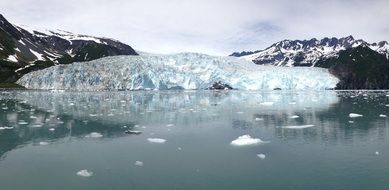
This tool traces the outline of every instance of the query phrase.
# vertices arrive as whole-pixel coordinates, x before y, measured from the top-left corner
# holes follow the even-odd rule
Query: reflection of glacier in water
[[[55,115],[69,115],[75,118],[86,120],[90,119],[116,123],[129,123],[140,122],[137,120],[149,117],[149,121],[154,121],[158,123],[167,119],[165,118],[176,119],[185,118],[189,112],[193,120],[200,119],[202,121],[208,121],[203,119],[214,118],[217,114],[221,117],[226,117],[229,115],[238,115],[245,111],[244,115],[253,118],[257,114],[265,113],[270,114],[285,114],[292,115],[297,112],[313,112],[327,109],[333,104],[337,103],[338,99],[335,91],[316,91],[311,92],[285,91],[252,92],[230,91],[150,91],[144,92],[140,91],[136,92],[72,92],[56,93],[45,91],[24,91],[15,94],[15,98],[41,110],[47,111]]]
[[[322,90],[332,88],[338,83],[338,79],[329,73],[326,69],[320,68],[297,67],[293,68],[266,66],[256,65],[251,62],[231,57],[217,57],[194,53],[179,53],[181,54],[165,55],[119,56],[103,58],[85,63],[76,63],[68,65],[61,65],[55,66],[39,71],[32,72],[25,75],[17,82],[30,89],[62,89],[83,91],[110,90],[126,89],[126,90],[149,89],[205,89],[210,87],[217,82],[220,82],[228,85],[235,89],[244,90],[272,90],[278,88],[285,90],[288,89],[309,89]]]

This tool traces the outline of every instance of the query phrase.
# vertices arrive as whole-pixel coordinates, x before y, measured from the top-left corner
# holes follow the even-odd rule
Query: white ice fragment
[[[103,135],[97,132],[93,132],[89,134],[84,137],[91,138],[98,138],[103,137]]]
[[[263,121],[263,118],[255,118],[255,121]]]
[[[281,128],[290,129],[301,129],[313,127],[315,126],[311,124],[308,125],[302,125],[288,126],[284,126]]]
[[[166,142],[167,140],[166,139],[158,138],[147,138],[148,141],[152,143],[157,143],[162,144]]]
[[[387,116],[388,115],[380,114],[379,117],[386,118]]]
[[[235,113],[239,114],[243,114],[245,113],[241,111],[239,111]]]
[[[351,118],[362,117],[363,115],[355,113],[350,113],[349,116]]]
[[[78,176],[85,177],[91,177],[93,174],[94,173],[85,169],[78,171],[77,174]]]
[[[232,143],[229,144],[236,146],[255,145],[253,144],[265,143],[265,141],[260,140],[262,139],[257,138],[253,138],[249,135],[243,135],[241,136],[240,136],[236,139],[230,142]]]
[[[21,120],[17,123],[20,125],[25,125],[29,124],[29,123],[23,120]]]
[[[44,145],[49,145],[49,143],[47,142],[41,141],[43,142],[39,142],[39,145],[46,146]]]
[[[260,104],[260,105],[267,106],[271,106],[275,103],[273,102],[263,102],[261,103]]]
[[[381,154],[377,151],[374,153],[377,155]]]
[[[50,128],[49,131],[55,131],[55,128]]]
[[[294,115],[289,117],[292,119],[295,119],[300,117],[298,115]]]
[[[135,164],[135,166],[143,166],[143,162],[141,161],[136,161]]]
[[[349,120],[351,121],[347,121],[352,124],[353,123],[355,122],[353,121]]]
[[[261,159],[265,159],[266,157],[266,155],[264,154],[257,154],[257,157]]]
[[[166,127],[173,127],[175,125],[173,124],[167,124]]]

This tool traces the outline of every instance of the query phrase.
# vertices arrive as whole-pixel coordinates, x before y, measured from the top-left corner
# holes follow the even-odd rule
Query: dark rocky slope
[[[66,64],[78,61],[88,61],[107,56],[122,55],[137,55],[133,48],[116,40],[105,38],[100,38],[83,35],[77,35],[69,32],[58,30],[36,30],[17,26],[10,23],[0,14],[0,83],[14,82],[22,75],[29,72],[46,68],[53,65],[62,64]]]

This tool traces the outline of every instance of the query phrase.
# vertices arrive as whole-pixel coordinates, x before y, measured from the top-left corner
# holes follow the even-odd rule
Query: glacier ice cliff
[[[65,65],[59,65],[26,74],[16,82],[29,89],[45,89],[87,91],[112,90],[169,89],[206,89],[219,82],[240,90],[258,90],[291,89],[303,90],[305,89],[320,90],[334,88],[339,80],[325,69],[321,68],[296,67],[292,68],[256,65],[251,62],[231,57],[218,57],[195,53],[181,53],[169,55],[155,55],[127,56],[120,56],[108,57],[88,62]]]

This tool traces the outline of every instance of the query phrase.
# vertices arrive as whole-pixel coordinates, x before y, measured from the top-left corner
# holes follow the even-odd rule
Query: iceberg
[[[119,56],[107,57],[87,62],[53,66],[42,70],[32,72],[25,75],[16,82],[29,89],[63,90],[86,91],[115,90],[149,90],[186,89],[190,90],[197,89],[209,89],[215,84],[224,84],[234,89],[245,90],[255,90],[292,89],[303,90],[307,89],[316,90],[321,90],[334,88],[339,80],[325,69],[321,68],[295,67],[292,68],[256,65],[251,62],[232,57],[220,57],[194,53],[178,53],[180,54],[162,55],[147,54],[138,56]]]

